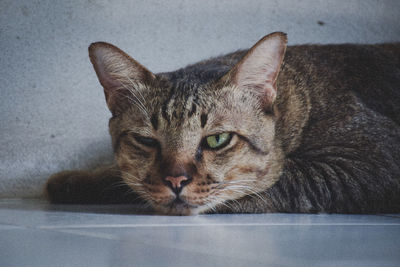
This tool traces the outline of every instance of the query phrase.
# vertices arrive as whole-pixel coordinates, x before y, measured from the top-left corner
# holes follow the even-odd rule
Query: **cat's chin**
[[[155,208],[158,212],[159,214],[166,215],[177,215],[181,216],[196,215],[206,210],[206,208],[204,207],[191,205],[185,202],[181,201],[173,201],[173,202],[167,205],[159,205],[155,206]]]

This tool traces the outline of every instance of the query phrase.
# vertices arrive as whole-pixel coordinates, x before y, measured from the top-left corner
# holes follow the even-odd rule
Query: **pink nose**
[[[188,179],[188,178],[184,176],[173,177],[171,176],[167,176],[165,179],[165,180],[170,182],[173,188],[176,189],[180,188],[182,186],[181,183],[183,181],[189,180]]]

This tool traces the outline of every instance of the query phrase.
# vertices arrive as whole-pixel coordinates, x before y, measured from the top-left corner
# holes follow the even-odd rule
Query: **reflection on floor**
[[[41,200],[0,200],[0,266],[175,266],[359,266],[400,266],[400,214],[390,215],[335,215],[319,214],[315,215],[293,214],[219,215],[206,215],[186,217],[172,216],[158,216],[142,214],[132,214],[130,206],[67,206],[51,205]]]

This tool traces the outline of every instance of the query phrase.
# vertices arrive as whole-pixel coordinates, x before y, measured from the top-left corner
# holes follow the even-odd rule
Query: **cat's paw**
[[[64,172],[57,173],[51,176],[47,182],[45,188],[45,193],[47,197],[51,202],[56,203],[63,203],[67,204],[77,203],[81,203],[86,194],[87,190],[86,185],[90,175],[88,172],[80,171],[62,171]]]

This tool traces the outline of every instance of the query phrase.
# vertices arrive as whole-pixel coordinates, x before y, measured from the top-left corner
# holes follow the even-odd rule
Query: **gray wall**
[[[87,47],[92,42],[100,40],[110,42],[120,47],[154,72],[169,71],[208,57],[250,46],[267,33],[280,30],[288,33],[289,44],[310,43],[342,43],[346,42],[369,43],[400,41],[400,1],[346,0],[295,1],[285,0],[267,1],[255,0],[186,1],[182,0],[168,1],[149,0],[145,1],[69,1],[0,0],[0,197],[32,197],[39,196],[48,175],[59,170],[74,168],[85,168],[113,159],[107,131],[107,122],[110,115],[105,104],[102,91],[87,57]]]

